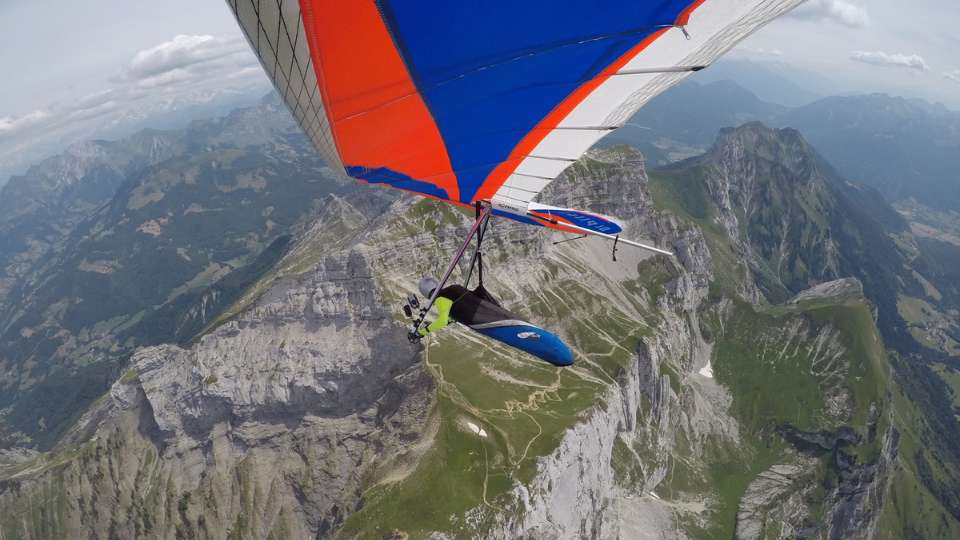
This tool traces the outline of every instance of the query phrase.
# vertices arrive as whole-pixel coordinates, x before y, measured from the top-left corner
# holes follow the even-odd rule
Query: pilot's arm
[[[437,297],[434,306],[437,311],[437,318],[425,328],[423,327],[419,329],[419,333],[422,337],[430,333],[435,332],[443,328],[449,324],[449,315],[454,301],[444,297]]]

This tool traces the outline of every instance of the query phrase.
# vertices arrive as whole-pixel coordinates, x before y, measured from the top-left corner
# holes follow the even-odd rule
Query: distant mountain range
[[[798,128],[824,156],[848,178],[876,187],[891,201],[914,198],[926,205],[940,209],[960,209],[960,113],[919,100],[873,94],[874,95],[825,98],[806,106],[790,111],[779,119],[779,124]]]
[[[0,189],[14,176],[24,174],[28,168],[44,159],[70,151],[67,147],[90,140],[118,140],[135,134],[144,129],[172,130],[184,128],[196,119],[224,116],[234,109],[256,105],[267,90],[264,86],[258,85],[248,89],[211,92],[197,92],[169,99],[153,101],[148,105],[131,110],[120,116],[111,117],[105,122],[78,125],[63,132],[55,131],[39,138],[29,146],[10,151],[10,146],[17,143],[9,136],[0,145]]]
[[[774,61],[755,61],[725,57],[716,63],[696,74],[695,79],[699,84],[707,84],[720,81],[735,81],[764,101],[790,107],[796,107],[809,104],[823,97],[836,94],[835,85],[815,72],[806,70],[795,65]]]
[[[752,121],[761,121],[769,125],[796,128],[844,177],[875,187],[891,202],[914,199],[925,205],[939,209],[960,209],[960,113],[916,99],[909,99],[878,94],[822,98],[805,105],[793,108],[764,101],[734,81],[722,80],[704,84],[690,80],[654,99],[631,119],[628,125],[609,136],[603,144],[628,143],[641,148],[652,164],[666,164],[702,152],[720,129]]]

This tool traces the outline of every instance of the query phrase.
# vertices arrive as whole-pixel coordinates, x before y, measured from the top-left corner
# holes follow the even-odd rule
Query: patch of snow
[[[466,421],[467,424],[470,430],[481,437],[487,437],[487,432],[482,428],[472,422]]]
[[[705,377],[713,379],[713,374],[712,365],[710,361],[708,360],[705,366],[698,371],[699,374]]]

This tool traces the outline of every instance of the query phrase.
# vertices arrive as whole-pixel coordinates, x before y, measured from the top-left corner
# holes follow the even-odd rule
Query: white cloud
[[[151,88],[188,83],[256,65],[255,61],[245,41],[238,37],[224,38],[205,35],[178,35],[171,40],[145,50],[138,52],[115,81],[120,82],[130,82],[146,88]]]
[[[194,36],[184,35],[177,35],[170,41],[162,43],[154,47],[138,52],[130,63],[129,69],[132,74],[142,78],[150,77],[166,72],[208,62],[240,52],[246,52],[246,45],[239,38],[220,39],[207,35]]]
[[[10,117],[4,117],[0,118],[0,135],[17,132],[25,129],[29,129],[37,125],[43,124],[49,116],[49,112],[41,110],[37,110],[24,115],[18,118]]]
[[[19,150],[33,140],[58,138],[69,139],[89,135],[99,126],[115,123],[124,116],[143,116],[152,108],[167,105],[173,100],[196,95],[208,99],[211,94],[241,88],[251,88],[267,81],[256,60],[243,38],[224,38],[206,35],[179,35],[170,40],[139,52],[109,81],[110,85],[106,90],[69,101],[50,104],[45,108],[17,117],[0,117],[0,158],[13,146]],[[83,134],[71,136],[74,132]]]
[[[959,69],[943,73],[943,77],[955,83],[960,84],[960,69]]]
[[[830,21],[854,28],[862,28],[870,25],[870,17],[862,1],[852,0],[808,0],[807,2],[791,12],[790,16],[795,18],[813,21]]]
[[[912,69],[920,71],[929,71],[929,66],[922,56],[915,54],[889,53],[881,51],[855,51],[849,56],[852,60],[872,65],[898,67]]]

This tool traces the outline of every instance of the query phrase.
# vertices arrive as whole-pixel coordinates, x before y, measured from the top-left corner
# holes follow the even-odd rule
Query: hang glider
[[[389,186],[463,206],[490,204],[494,215],[569,232],[618,236],[620,224],[606,216],[570,209],[549,208],[533,202],[545,187],[606,134],[627,122],[632,114],[659,93],[706,66],[759,27],[796,6],[804,0],[456,0],[226,0],[264,68],[295,117],[330,166],[364,182]]]
[[[745,37],[804,0],[418,0],[226,0],[259,60],[298,122],[331,167],[364,182],[384,185],[477,210],[477,221],[440,282],[444,285],[482,225],[493,215],[563,231],[604,237],[621,242],[668,255],[666,250],[620,239],[621,224],[607,216],[533,202],[544,188],[605,135],[626,123],[633,113],[658,94],[711,63]],[[437,296],[435,292],[413,327],[413,338]]]

